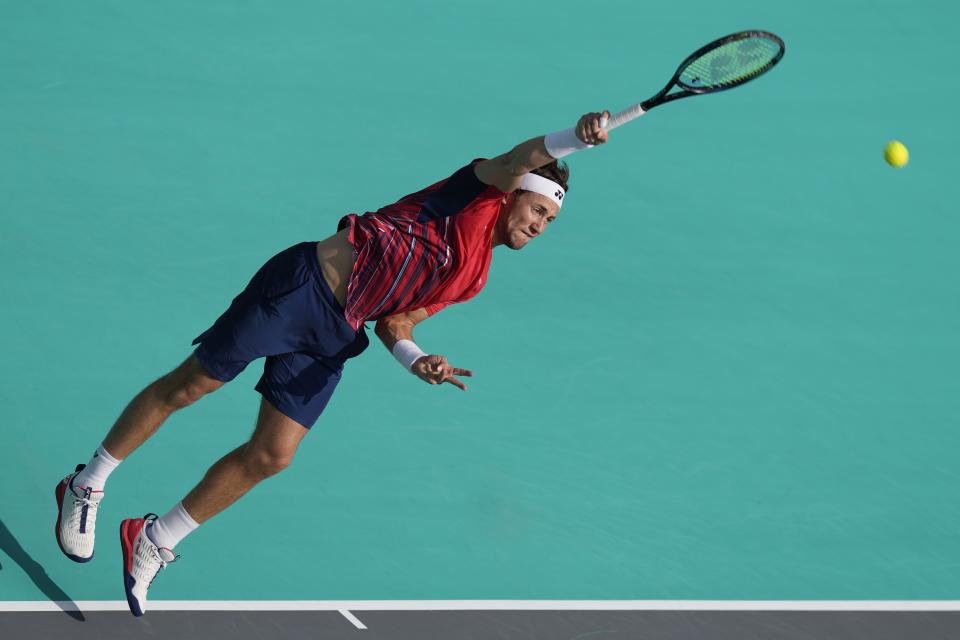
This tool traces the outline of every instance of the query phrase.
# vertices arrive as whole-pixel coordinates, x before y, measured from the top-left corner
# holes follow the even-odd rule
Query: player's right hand
[[[446,382],[452,384],[465,391],[468,387],[460,380],[456,376],[472,377],[472,371],[451,366],[445,357],[441,355],[427,355],[419,358],[412,366],[412,372],[423,380],[434,386]]]
[[[575,128],[575,133],[576,137],[586,144],[595,145],[605,144],[608,140],[608,133],[600,124],[611,116],[608,110],[601,113],[595,112],[584,114],[579,120]]]

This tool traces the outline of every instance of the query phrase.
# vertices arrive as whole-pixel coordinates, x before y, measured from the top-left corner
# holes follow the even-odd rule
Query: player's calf
[[[119,458],[125,458],[152,436],[172,413],[193,403],[205,395],[220,388],[225,383],[210,376],[203,368],[196,356],[192,354],[177,368],[150,384],[129,403],[111,429],[102,444]]]

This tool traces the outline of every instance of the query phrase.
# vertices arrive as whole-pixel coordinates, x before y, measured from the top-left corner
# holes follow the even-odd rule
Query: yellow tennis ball
[[[884,152],[884,157],[887,163],[894,167],[899,168],[905,166],[909,160],[909,153],[906,147],[900,141],[891,141],[886,145]]]

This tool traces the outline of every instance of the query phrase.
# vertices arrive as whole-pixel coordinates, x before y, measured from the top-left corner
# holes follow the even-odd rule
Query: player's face
[[[547,228],[556,218],[559,208],[552,200],[538,193],[524,191],[513,193],[507,197],[504,210],[498,222],[500,226],[500,236],[504,244],[510,248],[517,250],[521,249],[529,242],[544,232]]]

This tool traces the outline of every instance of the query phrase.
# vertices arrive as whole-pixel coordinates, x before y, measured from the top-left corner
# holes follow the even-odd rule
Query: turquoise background
[[[608,146],[572,156],[571,194],[556,224],[521,253],[497,249],[487,288],[475,300],[446,310],[417,328],[418,343],[477,373],[467,393],[424,385],[402,371],[378,343],[349,366],[341,387],[289,470],[262,485],[177,547],[184,557],[155,583],[153,599],[605,598],[669,599],[960,599],[958,258],[956,87],[942,65],[956,58],[955,9],[934,1],[604,3],[603,9],[577,2],[111,2],[5,2],[0,10],[0,291],[3,522],[25,551],[74,599],[123,599],[115,528],[121,518],[168,510],[217,458],[249,436],[256,418],[258,362],[228,386],[174,417],[112,476],[100,521],[95,561],[77,566],[61,556],[52,535],[55,483],[88,457],[132,395],[187,357],[190,340],[209,325],[268,257],[294,242],[324,238],[346,212],[371,210],[447,175],[473,157],[501,153],[525,138],[572,125],[582,112],[625,107],[658,91],[682,57],[714,38],[743,28],[769,28],[787,41],[787,56],[775,71],[743,89],[665,106],[613,134]],[[1,550],[0,600],[41,600],[44,594]],[[911,148],[911,164],[898,172],[883,163],[882,147],[895,137]]]

